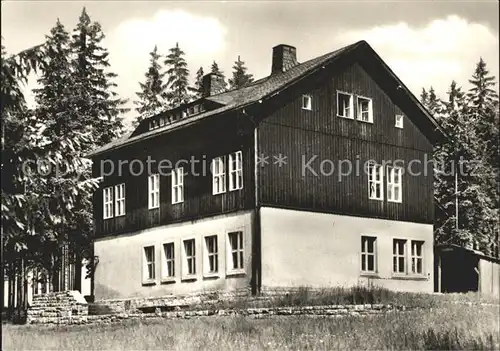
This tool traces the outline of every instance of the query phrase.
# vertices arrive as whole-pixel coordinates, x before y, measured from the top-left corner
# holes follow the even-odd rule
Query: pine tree
[[[203,67],[200,67],[198,71],[196,73],[195,81],[193,87],[189,87],[189,90],[192,94],[194,100],[198,99],[202,97],[204,91],[203,84],[203,80],[204,72]]]
[[[120,136],[123,130],[123,126],[121,114],[127,111],[123,106],[126,101],[119,98],[113,89],[117,86],[113,81],[117,75],[108,71],[110,66],[107,49],[102,47],[102,41],[104,37],[100,24],[92,21],[84,8],[83,9],[79,21],[73,33],[71,46],[74,54],[73,67],[76,78],[74,89],[80,100],[77,111],[80,117],[85,119],[84,123],[92,127],[94,134],[94,145],[89,146],[89,149],[106,144]]]
[[[213,63],[211,67],[211,73],[215,75],[219,80],[221,83],[221,88],[223,88],[225,90],[227,87],[226,79],[224,74],[223,71],[220,70],[218,65],[215,60]]]
[[[166,93],[166,85],[163,81],[165,74],[162,70],[161,64],[158,61],[161,56],[157,53],[157,47],[156,45],[151,53],[150,51],[150,66],[145,74],[145,83],[140,83],[141,91],[136,93],[139,99],[140,100],[134,102],[137,106],[136,111],[140,114],[135,120],[133,124],[135,128],[144,118],[156,113],[165,107],[167,94]]]
[[[237,89],[242,87],[254,81],[253,76],[254,75],[246,73],[247,69],[248,68],[244,66],[245,62],[241,60],[239,55],[238,58],[233,67],[233,78],[229,80],[229,84],[231,89]]]
[[[187,67],[187,63],[184,58],[185,53],[179,48],[179,44],[177,42],[175,47],[170,49],[170,53],[168,54],[164,63],[168,67],[167,71],[168,79],[167,84],[169,88],[167,94],[168,104],[171,109],[189,101],[188,88],[188,81],[189,71]]]

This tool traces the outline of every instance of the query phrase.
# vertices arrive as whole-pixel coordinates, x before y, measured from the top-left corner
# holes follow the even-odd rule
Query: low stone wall
[[[263,318],[271,316],[297,316],[301,315],[318,316],[326,316],[369,315],[375,315],[391,311],[396,309],[390,305],[373,304],[375,305],[340,305],[318,306],[264,308],[232,309],[186,311],[162,312],[158,310],[154,313],[122,313],[102,315],[87,315],[52,317],[46,317],[42,319],[31,319],[30,324],[107,324],[120,321],[129,320],[162,319],[186,319],[209,316],[246,316],[254,318]]]
[[[54,319],[67,322],[74,318],[79,319],[88,315],[88,304],[82,295],[77,291],[65,291],[63,292],[56,292],[45,294],[35,295],[27,313],[27,323],[51,323]]]

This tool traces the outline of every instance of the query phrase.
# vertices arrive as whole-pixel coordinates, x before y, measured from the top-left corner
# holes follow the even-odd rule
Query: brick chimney
[[[211,96],[225,91],[225,83],[221,78],[216,75],[212,73],[207,73],[209,74],[204,75],[202,79],[203,92],[202,95],[204,97]]]
[[[286,71],[297,64],[296,52],[296,48],[292,46],[284,44],[281,44],[274,47],[273,46],[272,66],[272,70],[271,74],[273,74]]]

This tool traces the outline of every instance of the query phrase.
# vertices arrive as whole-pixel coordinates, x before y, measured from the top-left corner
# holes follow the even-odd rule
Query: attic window
[[[354,118],[353,109],[353,98],[352,94],[337,91],[337,115],[340,117],[348,118],[352,119]]]
[[[182,118],[183,118],[187,117],[187,111],[182,111]]]
[[[358,96],[357,99],[357,119],[360,121],[373,123],[373,117],[372,100],[364,97]]]
[[[302,98],[302,109],[307,110],[312,110],[312,97],[309,95],[303,95]]]
[[[403,129],[403,122],[404,116],[400,114],[398,115],[399,114],[395,115],[395,127],[402,129]]]
[[[192,107],[189,107],[188,112],[189,110],[189,115],[193,115],[195,112],[193,105]]]
[[[164,117],[160,117],[159,122],[159,126],[161,127],[165,125],[165,119]]]

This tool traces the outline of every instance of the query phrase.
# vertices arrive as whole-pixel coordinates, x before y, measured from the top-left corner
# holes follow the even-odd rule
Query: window
[[[220,194],[226,192],[226,182],[225,165],[225,161],[224,157],[217,157],[212,160],[213,191],[213,195]]]
[[[357,119],[364,122],[373,122],[372,101],[371,99],[366,98],[358,96],[357,99]]]
[[[393,239],[393,272],[396,273],[406,273],[406,240],[398,239]]]
[[[144,263],[143,280],[146,281],[151,281],[155,279],[155,253],[154,246],[146,246],[148,247],[144,247]]]
[[[209,236],[205,237],[206,259],[206,267],[205,272],[211,274],[218,272],[218,239],[216,235],[212,235],[214,236]]]
[[[402,115],[395,115],[395,127],[400,128],[402,129],[403,127],[403,122],[404,116]]]
[[[232,271],[236,271],[243,270],[244,266],[243,243],[243,232],[239,231],[237,232],[232,232],[228,234],[229,244],[228,270]]]
[[[236,152],[229,155],[229,191],[241,189],[243,188],[242,160],[242,154],[241,150]]]
[[[362,236],[361,239],[361,272],[369,272],[373,273],[376,272],[376,237]]]
[[[387,176],[387,197],[388,201],[393,202],[397,202],[402,203],[402,168],[389,166]]]
[[[114,189],[115,193],[115,216],[120,216],[125,215],[125,185],[123,182],[122,184],[116,185]]]
[[[382,190],[383,182],[383,167],[379,165],[374,164],[370,164],[368,167],[368,179],[369,195],[369,199],[379,200],[383,200],[383,188]]]
[[[195,239],[191,239],[187,240],[183,240],[184,257],[184,261],[183,274],[184,276],[195,275],[196,273],[196,260],[195,243]]]
[[[175,277],[175,250],[174,252],[175,247],[173,242],[171,243],[166,243],[163,245],[164,263],[162,273],[162,278],[165,279],[171,278]]]
[[[108,219],[113,217],[113,189],[112,187],[108,187],[103,189],[103,211],[104,211],[103,215],[103,219]]]
[[[159,174],[154,174],[149,176],[148,181],[148,208],[151,209],[158,208],[159,206]]]
[[[162,116],[159,120],[159,126],[161,127],[165,125],[165,118],[163,117]]]
[[[340,92],[337,92],[337,115],[341,117],[349,118],[353,118],[353,98],[351,94],[344,93]]]
[[[184,167],[180,167],[173,170],[172,170],[171,174],[172,182],[172,204],[180,203],[184,201],[183,182],[184,175],[183,168]]]
[[[302,109],[308,110],[312,110],[312,97],[309,95],[303,95],[302,98]]]
[[[411,244],[411,273],[414,274],[419,274],[419,275],[423,274],[423,248],[424,242],[422,241],[413,241],[412,239]]]

